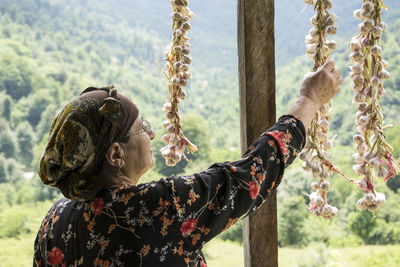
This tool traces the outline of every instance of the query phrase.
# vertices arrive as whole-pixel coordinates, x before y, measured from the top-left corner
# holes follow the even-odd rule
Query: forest
[[[0,261],[3,266],[27,266],[32,264],[33,243],[42,219],[53,202],[62,197],[58,190],[42,185],[36,172],[39,159],[46,143],[49,127],[56,114],[69,101],[89,86],[99,87],[113,84],[119,91],[133,99],[146,119],[151,120],[157,138],[152,143],[153,151],[159,151],[163,144],[161,140],[163,115],[161,109],[168,96],[167,82],[156,62],[163,66],[164,50],[171,38],[170,7],[169,1],[45,0],[0,0],[0,192]],[[301,170],[301,160],[297,160],[285,172],[284,179],[278,190],[279,258],[282,266],[350,266],[343,264],[351,262],[355,266],[395,266],[400,264],[400,256],[396,252],[400,247],[400,176],[395,176],[387,182],[377,180],[377,189],[386,195],[387,201],[384,207],[374,214],[356,209],[356,202],[364,193],[338,175],[333,175],[328,200],[339,209],[339,217],[328,221],[312,216],[307,209],[311,190],[312,175]],[[189,156],[189,162],[182,161],[174,167],[167,167],[161,155],[156,153],[156,166],[142,177],[142,183],[170,175],[189,174],[203,170],[215,162],[234,160],[240,157],[239,106],[236,25],[236,2],[227,0],[213,1],[192,1],[190,5],[195,14],[190,33],[193,62],[191,66],[193,77],[189,82],[187,98],[182,102],[183,128],[186,136],[199,147],[199,152]],[[275,34],[276,38],[276,96],[277,116],[284,114],[296,100],[304,74],[312,70],[312,61],[305,57],[304,37],[311,26],[309,19],[313,12],[312,8],[304,9],[304,1],[276,0]],[[353,10],[360,7],[362,1],[335,0],[333,10],[338,16],[338,34],[333,37],[338,42],[338,49],[332,55],[345,78],[339,95],[334,99],[331,117],[330,135],[336,135],[331,153],[332,160],[347,175],[354,177],[352,154],[356,151],[351,137],[357,132],[353,121],[357,106],[352,103],[353,94],[349,76],[349,40],[357,30],[357,22],[352,16]],[[389,26],[382,39],[383,57],[388,60],[391,78],[384,82],[386,93],[381,102],[386,124],[391,124],[386,136],[394,151],[395,159],[400,159],[400,124],[398,118],[400,108],[400,1],[389,1],[383,18]],[[239,222],[205,246],[205,253],[209,266],[243,266],[242,226]]]

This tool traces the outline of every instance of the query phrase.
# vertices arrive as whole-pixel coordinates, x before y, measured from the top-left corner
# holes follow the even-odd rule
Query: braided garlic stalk
[[[198,148],[188,140],[183,134],[178,107],[179,102],[185,98],[186,92],[181,88],[186,86],[191,76],[189,69],[189,64],[191,63],[189,38],[186,35],[191,26],[189,21],[193,18],[194,14],[188,7],[188,0],[170,0],[173,9],[172,20],[172,24],[173,32],[172,41],[168,48],[169,51],[166,54],[166,64],[164,73],[169,81],[169,94],[168,103],[164,104],[163,111],[167,118],[163,124],[168,132],[161,138],[168,144],[161,149],[162,156],[164,157],[168,166],[173,166],[180,161],[183,156],[186,160],[185,152],[185,145],[190,153],[194,153]]]
[[[400,172],[400,166],[392,157],[392,147],[386,142],[384,129],[388,126],[383,125],[383,117],[379,103],[380,98],[386,93],[382,85],[382,81],[389,78],[391,74],[386,70],[387,62],[381,57],[382,49],[380,45],[381,34],[386,30],[387,26],[381,19],[383,5],[381,0],[372,0],[368,1],[363,1],[362,8],[354,11],[354,17],[363,21],[358,26],[359,34],[352,38],[350,46],[352,52],[349,57],[352,63],[350,76],[353,81],[352,88],[355,92],[353,103],[357,104],[357,110],[355,122],[359,134],[354,135],[353,139],[356,144],[356,148],[357,152],[353,155],[354,159],[357,164],[353,168],[356,174],[364,177],[357,182],[358,187],[365,191],[364,198],[358,200],[357,205],[361,211],[368,208],[369,212],[375,212],[379,206],[385,203],[385,198],[384,194],[376,192],[374,186],[374,176],[376,175],[386,181],[391,177]]]
[[[304,170],[311,171],[314,177],[319,178],[319,182],[313,182],[311,186],[315,190],[310,196],[310,204],[309,209],[313,214],[327,218],[337,217],[338,213],[338,209],[332,206],[327,203],[326,195],[330,185],[327,179],[330,177],[332,166],[329,160],[328,150],[332,147],[332,140],[328,140],[329,116],[331,106],[330,102],[321,107],[313,119],[309,132],[306,144],[303,151],[300,155],[300,159],[304,161],[302,166]],[[336,23],[336,17],[333,13],[328,11],[332,6],[331,0],[305,0],[305,4],[312,5],[317,12],[311,19],[312,26],[314,26],[306,37],[307,56],[313,57],[314,65],[313,71],[315,71],[326,62],[332,50],[336,50],[336,42],[327,40],[327,35],[335,35],[337,30]]]

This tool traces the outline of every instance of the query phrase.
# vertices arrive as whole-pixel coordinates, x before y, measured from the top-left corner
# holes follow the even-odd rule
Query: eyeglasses
[[[133,135],[138,134],[143,132],[150,133],[152,130],[151,123],[147,120],[143,120],[142,124],[142,128],[136,132],[135,132],[129,135]]]

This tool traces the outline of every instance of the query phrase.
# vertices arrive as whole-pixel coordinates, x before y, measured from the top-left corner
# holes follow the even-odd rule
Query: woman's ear
[[[125,155],[124,151],[122,147],[119,143],[115,142],[111,144],[106,153],[106,159],[109,164],[118,168],[122,168],[124,166],[125,162]]]

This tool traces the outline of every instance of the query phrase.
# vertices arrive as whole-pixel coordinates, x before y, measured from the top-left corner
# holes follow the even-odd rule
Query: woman
[[[136,185],[139,179],[154,163],[150,142],[155,136],[149,123],[141,117],[137,108],[132,102],[111,88],[88,88],[61,111],[54,121],[50,131],[49,140],[41,159],[39,174],[43,182],[59,188],[65,197],[54,204],[43,221],[35,242],[34,266],[207,266],[201,250],[205,243],[259,207],[267,197],[280,184],[285,166],[290,165],[305,143],[305,128],[308,128],[315,112],[338,92],[342,78],[333,61],[329,61],[316,72],[306,75],[297,101],[288,114],[283,116],[253,144],[239,160],[233,162],[217,163],[205,171],[190,176],[172,177],[149,183]]]

